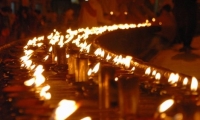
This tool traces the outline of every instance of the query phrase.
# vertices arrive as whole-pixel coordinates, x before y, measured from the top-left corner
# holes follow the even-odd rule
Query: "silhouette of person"
[[[177,25],[177,42],[181,42],[183,45],[184,46],[180,49],[178,50],[181,52],[188,52],[192,49],[191,45],[193,38],[193,37],[195,33],[197,22],[197,0],[173,0],[174,5],[174,9],[173,10]]]
[[[101,25],[108,25],[112,23],[109,19],[107,19],[104,17],[102,7],[98,1],[99,0],[90,0],[86,1],[82,1],[81,4],[81,8],[79,18],[79,27],[85,28],[86,27],[95,27]]]

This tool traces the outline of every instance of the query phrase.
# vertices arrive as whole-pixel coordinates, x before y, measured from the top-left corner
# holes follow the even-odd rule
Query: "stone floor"
[[[160,51],[155,57],[152,58],[150,62],[161,67],[163,67],[171,70],[177,72],[192,76],[194,76],[198,79],[200,80],[200,35],[198,35],[193,38],[192,47],[196,48],[189,53],[185,53],[177,51],[182,47],[182,44],[176,44],[171,47],[171,48],[164,50]]]

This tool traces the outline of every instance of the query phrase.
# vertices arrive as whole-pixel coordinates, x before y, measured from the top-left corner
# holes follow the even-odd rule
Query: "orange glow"
[[[186,78],[188,77],[184,78],[183,83],[183,85],[187,85],[188,83],[188,78]]]
[[[165,101],[159,106],[159,110],[157,110],[161,113],[165,112],[165,111],[171,107],[174,103],[174,100],[173,99],[169,99]]]
[[[179,75],[177,74],[171,73],[169,77],[168,81],[170,84],[174,84],[178,82],[179,78]]]
[[[198,87],[198,80],[194,77],[192,77],[191,87],[190,87],[192,91],[197,91]]]
[[[78,105],[75,101],[71,100],[68,100],[64,99],[60,101],[58,106],[55,111],[54,119],[57,120],[65,120],[66,119],[73,113],[78,109]]]
[[[149,66],[145,71],[145,75],[150,75],[151,71],[151,68]]]
[[[84,117],[86,118],[82,118],[81,120],[92,120],[91,117]]]

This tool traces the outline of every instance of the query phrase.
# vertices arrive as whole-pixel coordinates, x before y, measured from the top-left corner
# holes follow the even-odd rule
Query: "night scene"
[[[200,0],[0,0],[0,120],[200,120],[200,41]]]

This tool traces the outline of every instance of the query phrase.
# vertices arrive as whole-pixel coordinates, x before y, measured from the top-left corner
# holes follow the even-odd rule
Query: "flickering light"
[[[154,18],[152,18],[152,21],[155,22],[157,20]]]
[[[156,73],[155,78],[156,80],[160,80],[161,76],[161,74],[160,73]]]
[[[47,91],[51,88],[49,87],[51,86],[47,85],[43,87],[42,88],[40,92],[40,97],[46,99],[50,99],[51,98],[51,94],[48,92]]]
[[[30,79],[25,81],[24,84],[26,86],[31,86],[35,83],[35,79],[33,78]]]
[[[113,15],[115,13],[112,11],[110,11],[110,15]]]
[[[186,76],[183,81],[183,84],[184,86],[188,84],[188,78]]]
[[[91,117],[85,117],[80,120],[92,120]]]
[[[97,73],[100,67],[100,62],[96,64],[92,70],[92,72]]]
[[[197,91],[198,87],[198,80],[194,77],[192,77],[191,88],[190,86],[191,91]]]
[[[161,104],[159,107],[158,111],[161,113],[165,112],[167,110],[174,104],[174,100],[173,99],[169,99],[167,100],[162,103]]]
[[[78,105],[75,101],[71,100],[68,100],[64,99],[60,101],[58,106],[55,111],[54,120],[65,120],[66,119],[73,113],[78,109]]]
[[[168,81],[170,84],[174,84],[178,82],[179,78],[179,74],[171,73],[169,77]]]
[[[117,82],[119,80],[118,76],[117,78],[116,76],[114,80]]]
[[[145,71],[145,75],[150,75],[151,71],[151,68],[149,66]]]

